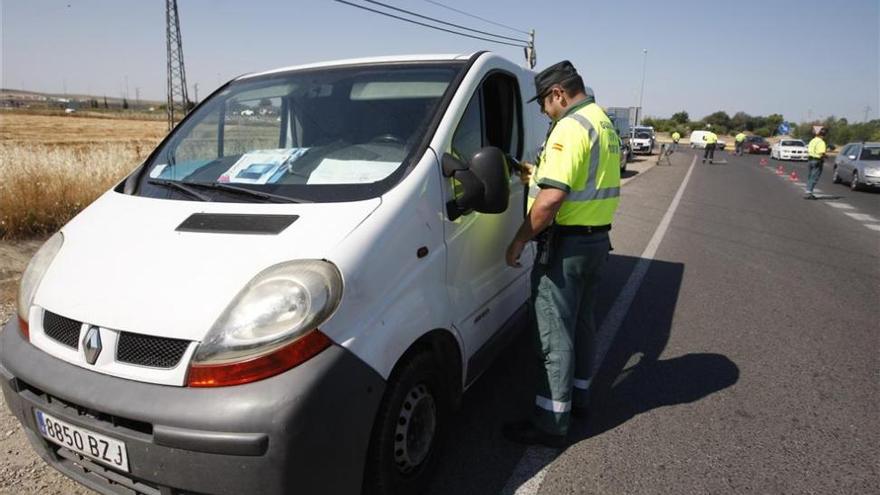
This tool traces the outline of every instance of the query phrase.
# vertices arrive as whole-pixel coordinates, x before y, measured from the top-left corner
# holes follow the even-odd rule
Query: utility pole
[[[534,69],[536,62],[535,39],[535,30],[531,29],[529,33],[529,37],[528,46],[524,48],[526,63],[530,69]]]
[[[646,72],[646,66],[648,49],[647,51],[646,47],[643,51],[643,72],[642,76],[641,87],[639,95],[639,104],[637,112],[636,125],[639,125],[643,116],[642,108],[643,106],[643,96],[645,84]]]
[[[167,56],[167,110],[168,126],[169,132],[174,126],[188,111],[188,101],[184,62],[177,4],[177,0],[166,0],[166,34]]]
[[[135,88],[136,100],[136,104],[139,108],[140,104],[140,88],[138,87]]]
[[[199,84],[198,83],[194,83],[194,104],[198,104],[199,100],[198,92],[199,88]]]
[[[865,108],[864,115],[864,122],[868,122],[869,115],[871,110],[871,108],[870,106],[866,106]]]

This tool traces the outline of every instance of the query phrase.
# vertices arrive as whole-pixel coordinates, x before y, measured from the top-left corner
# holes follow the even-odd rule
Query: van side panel
[[[533,257],[529,249],[522,258],[523,268],[507,267],[504,257],[505,249],[524,219],[526,190],[517,175],[511,173],[509,204],[507,211],[501,214],[470,212],[453,220],[444,215],[443,224],[447,253],[446,277],[452,320],[464,343],[464,350],[467,366],[474,361],[470,359],[491,341],[501,328],[528,298],[529,268]],[[523,95],[533,93],[531,76],[523,68],[492,54],[483,54],[475,62],[464,79],[430,145],[439,156],[452,151],[452,143],[467,108],[479,91],[483,90],[482,101],[496,96],[492,84],[485,84],[489,79],[500,77],[513,77],[519,90],[519,106],[522,113],[523,155],[533,162],[539,145],[532,129],[535,125],[534,111],[524,101]],[[442,178],[444,204],[454,198],[455,188],[452,179]],[[487,106],[480,107],[484,130],[497,123],[498,114],[487,113]],[[474,372],[466,370],[465,376],[474,376]]]
[[[433,152],[429,149],[406,178],[382,198],[382,205],[357,228],[334,250],[331,259],[342,271],[345,287],[338,312],[321,328],[327,335],[359,357],[387,379],[400,356],[421,336],[435,328],[452,329],[445,280],[446,255],[441,220],[443,209],[440,194],[440,176],[439,165]],[[461,338],[455,334],[456,339],[461,349]],[[419,250],[428,251],[419,258]]]

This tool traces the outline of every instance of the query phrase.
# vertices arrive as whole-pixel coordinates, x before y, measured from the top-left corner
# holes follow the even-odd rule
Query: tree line
[[[782,115],[776,113],[766,116],[753,116],[741,111],[731,116],[723,111],[717,111],[700,120],[692,121],[686,111],[675,112],[669,119],[649,117],[642,120],[643,125],[652,126],[658,132],[678,132],[685,136],[694,130],[710,128],[718,134],[735,134],[742,131],[764,137],[778,135],[779,125],[786,121]],[[847,119],[832,116],[822,120],[817,120],[798,124],[790,123],[789,135],[801,139],[808,140],[813,136],[813,126],[823,126],[828,129],[827,142],[835,144],[842,144],[858,141],[880,141],[880,119],[859,123],[849,123]]]

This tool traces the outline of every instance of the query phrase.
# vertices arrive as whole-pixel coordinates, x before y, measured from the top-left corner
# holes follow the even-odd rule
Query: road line
[[[836,202],[826,202],[826,204],[832,207],[840,209],[845,209],[850,210],[855,208],[851,205],[846,203]]]
[[[686,174],[673,199],[628,279],[599,328],[597,332],[597,351],[594,362],[595,369],[599,368],[636,295],[655,255],[667,231],[697,162],[697,156],[695,155]],[[533,495],[538,492],[551,462],[556,458],[558,452],[552,449],[531,446],[527,448],[501,492],[502,495]]]
[[[848,212],[844,212],[844,214],[856,220],[864,222],[877,222],[878,220],[869,214],[857,213]]]

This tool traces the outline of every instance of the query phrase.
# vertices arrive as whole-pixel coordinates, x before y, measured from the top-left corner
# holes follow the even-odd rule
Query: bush
[[[760,127],[762,128],[755,129],[754,132],[757,135],[763,137],[769,137],[773,134],[772,133],[771,129],[767,127]]]

